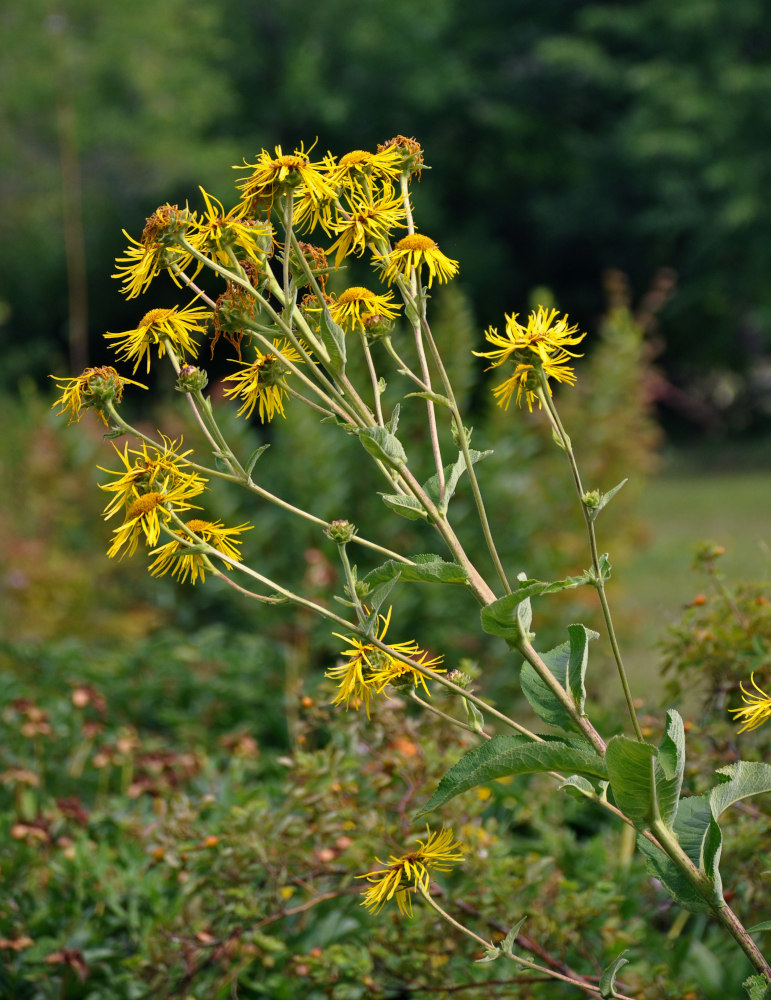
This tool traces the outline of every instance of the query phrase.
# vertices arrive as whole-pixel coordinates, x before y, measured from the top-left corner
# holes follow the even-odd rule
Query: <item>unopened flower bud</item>
[[[185,393],[203,390],[208,383],[208,377],[206,372],[202,369],[196,366],[190,365],[184,365],[180,370],[176,387],[178,391]]]
[[[375,342],[384,339],[389,336],[394,327],[394,321],[384,316],[377,314],[371,314],[362,316],[362,321],[368,342]]]
[[[600,490],[596,489],[591,491],[588,491],[582,495],[581,500],[584,506],[588,509],[593,510],[599,507],[601,499]]]
[[[343,519],[331,521],[325,531],[328,538],[338,544],[345,544],[351,541],[356,533],[356,527],[350,522]]]
[[[458,686],[466,690],[471,686],[472,679],[468,674],[458,669],[453,669],[448,675],[448,679]]]

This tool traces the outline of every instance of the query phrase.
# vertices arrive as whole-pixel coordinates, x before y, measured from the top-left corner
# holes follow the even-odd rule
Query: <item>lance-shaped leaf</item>
[[[619,954],[616,958],[604,971],[600,980],[600,995],[603,1000],[612,1000],[619,995],[615,992],[615,980],[621,968],[628,963],[628,959],[624,958],[625,951]]]
[[[495,737],[465,754],[442,778],[436,791],[423,809],[417,814],[418,818],[437,808],[462,792],[502,777],[540,772],[558,771],[568,775],[576,774],[592,778],[608,778],[604,760],[589,748],[555,740],[535,741],[521,735],[506,735]]]
[[[420,554],[413,557],[412,564],[390,559],[372,570],[363,580],[372,587],[385,583],[388,580],[398,576],[402,581],[413,582],[465,584],[467,580],[467,575],[464,569],[456,563],[444,561],[440,556],[432,554]]]
[[[585,680],[588,659],[588,642],[598,637],[598,633],[592,631],[579,624],[568,626],[569,641],[543,654],[542,658],[560,684],[571,696],[578,712],[583,715],[586,697]],[[562,703],[530,664],[525,661],[520,672],[520,683],[522,690],[533,709],[542,721],[562,729],[578,730],[578,727]]]
[[[398,469],[407,464],[407,457],[401,442],[384,427],[376,426],[360,428],[358,432],[359,438],[366,450],[376,458],[390,467]]]
[[[343,330],[333,319],[325,305],[320,317],[320,331],[322,342],[327,351],[329,358],[329,368],[335,374],[341,375],[345,373],[346,359],[346,353],[345,334]]]
[[[446,513],[451,499],[461,476],[467,467],[464,454],[460,452],[454,465],[443,467],[445,486],[443,496],[440,500],[439,480],[437,475],[433,476],[423,484],[423,488],[427,494],[434,502],[442,514]],[[482,452],[470,449],[469,454],[472,465],[493,453],[491,450]]]
[[[522,636],[522,628],[518,613],[518,606],[532,597],[575,588],[589,582],[586,572],[580,576],[572,577],[550,583],[524,578],[524,574],[520,574],[518,588],[511,593],[484,607],[481,611],[482,628],[486,632],[516,643]]]

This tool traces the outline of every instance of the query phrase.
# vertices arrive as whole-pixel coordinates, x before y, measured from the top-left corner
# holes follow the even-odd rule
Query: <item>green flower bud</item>
[[[325,530],[327,537],[337,544],[345,544],[351,541],[356,533],[356,527],[350,522],[343,519],[339,519],[331,522]]]
[[[180,370],[176,387],[178,391],[186,393],[203,390],[208,383],[208,377],[206,372],[202,369],[196,366],[190,365],[184,365]]]

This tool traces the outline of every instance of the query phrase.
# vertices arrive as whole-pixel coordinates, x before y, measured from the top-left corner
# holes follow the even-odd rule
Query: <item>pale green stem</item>
[[[440,710],[420,697],[415,691],[410,691],[410,698],[426,710],[440,718],[444,719],[456,727],[489,741],[492,737],[482,730],[477,729]]]
[[[398,366],[397,373],[408,376],[422,391],[426,391],[427,387],[421,380],[408,366],[398,354],[393,346],[390,336],[383,339],[384,347]]]
[[[631,690],[617,639],[601,571],[594,523],[586,506],[583,501],[584,491],[571,441],[562,424],[548,385],[548,380],[541,366],[537,368],[539,380],[538,399],[548,415],[554,431],[559,440],[568,460],[575,489],[577,493],[588,535],[592,563],[595,579],[594,583],[598,594],[611,648],[613,653],[628,710],[637,739],[642,742],[643,737],[635,708]]]
[[[485,542],[497,573],[506,593],[511,593],[511,588],[495,544],[487,516],[484,502],[470,455],[469,445],[462,418],[452,385],[434,339],[425,314],[425,301],[421,294],[419,301],[413,301],[413,307],[417,309],[421,318],[422,329],[425,334],[433,360],[439,372],[445,393],[450,403],[451,410],[456,426],[459,445],[465,461],[467,473]]]
[[[363,625],[367,616],[359,598],[353,573],[347,554],[346,547],[346,543],[337,543],[338,552],[343,568],[347,586],[348,595],[354,607],[359,625]]]
[[[285,388],[289,395],[311,408],[322,414],[323,417],[330,418],[335,416],[334,411],[328,410],[314,402],[294,388],[291,384],[286,384]]]
[[[379,426],[384,426],[378,379],[366,335],[363,330],[359,330],[360,339],[368,370],[372,387],[376,419]]]
[[[500,952],[501,955],[513,961],[520,966],[529,970],[569,984],[581,990],[594,996],[601,996],[600,986],[568,976],[512,953]],[[449,924],[482,946],[487,951],[497,951],[496,946],[478,935],[452,917],[432,896],[428,887],[418,885],[417,889],[426,902]],[[615,996],[621,1000],[635,1000],[627,995],[615,992]]]

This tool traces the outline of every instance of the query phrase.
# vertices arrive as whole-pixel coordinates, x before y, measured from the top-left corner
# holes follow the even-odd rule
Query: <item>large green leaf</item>
[[[598,637],[598,633],[588,630],[581,624],[568,625],[569,641],[543,654],[542,658],[557,680],[570,695],[578,712],[583,715],[586,699],[585,678],[588,660],[588,644],[590,640]],[[558,698],[527,661],[522,667],[520,675],[520,685],[531,706],[542,721],[562,729],[578,730],[578,726]]]
[[[655,747],[649,744],[623,736],[614,736],[608,743],[606,751],[606,759],[611,788],[617,804],[638,829],[646,828],[655,818],[655,797],[654,768],[657,751]]]
[[[710,791],[710,803],[716,820],[724,810],[734,803],[750,796],[771,791],[771,765],[763,763],[740,761],[717,770],[719,784]]]
[[[556,740],[535,741],[521,735],[506,735],[495,737],[465,754],[442,778],[436,791],[417,817],[432,811],[462,792],[501,777],[540,772],[558,771],[568,775],[576,774],[591,778],[608,778],[604,760],[590,749]]]
[[[590,582],[586,572],[580,576],[572,577],[550,583],[529,579],[520,574],[518,588],[511,593],[484,607],[481,611],[482,628],[487,633],[501,637],[515,644],[523,635],[523,629],[519,606],[533,597],[575,588]]]
[[[671,827],[678,808],[685,765],[685,738],[682,718],[676,710],[668,710],[667,715],[667,726],[658,751],[658,761],[655,767],[659,814],[664,822]]]
[[[468,580],[465,570],[456,563],[444,561],[440,556],[432,554],[420,554],[413,557],[412,564],[390,559],[372,570],[363,580],[372,587],[382,584],[388,580],[398,576],[402,581],[415,582],[464,584]]]
[[[750,1000],[771,1000],[771,981],[764,974],[752,975],[742,983],[743,988],[747,991]]]
[[[424,507],[415,497],[398,494],[380,494],[385,504],[393,511],[401,516],[411,520],[417,520],[423,518],[427,518],[427,513]]]

